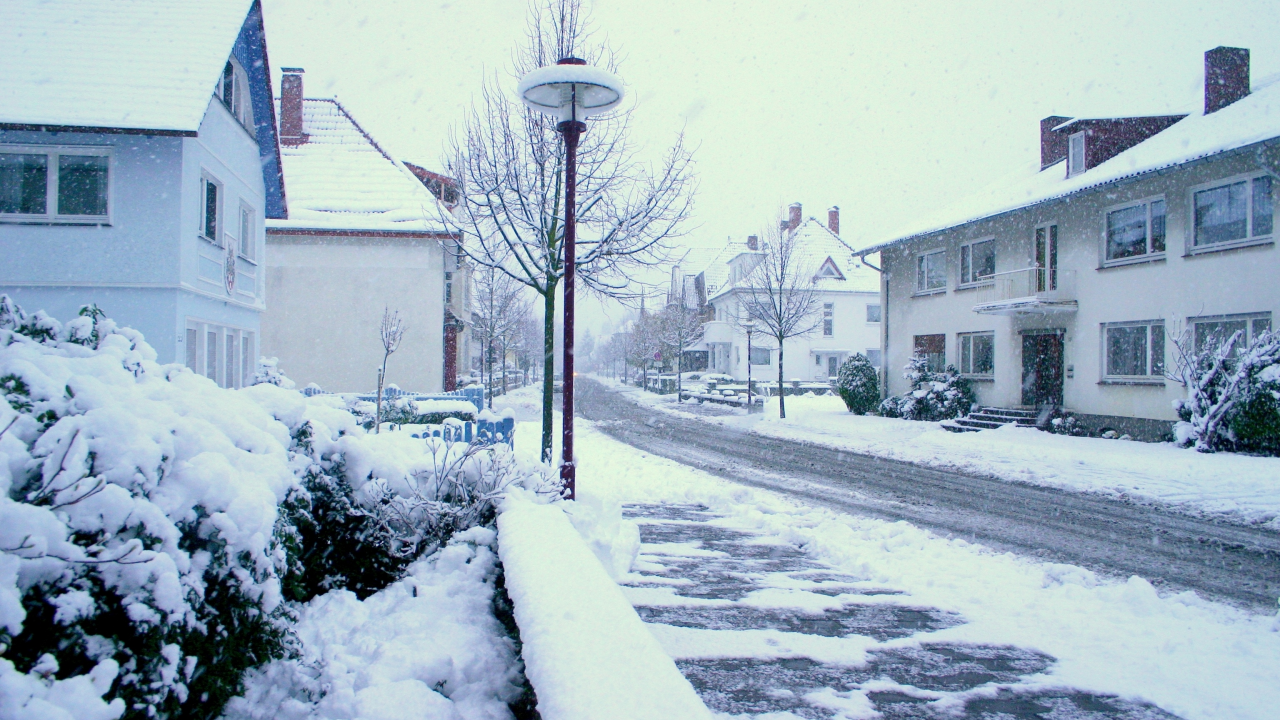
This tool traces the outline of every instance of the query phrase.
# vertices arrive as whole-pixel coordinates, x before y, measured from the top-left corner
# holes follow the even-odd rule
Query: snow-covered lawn
[[[634,388],[622,391],[629,397],[656,410],[734,427],[767,436],[813,443],[859,453],[1018,482],[1153,501],[1187,513],[1217,515],[1234,522],[1280,528],[1280,458],[1257,457],[1230,453],[1204,454],[1170,444],[1060,436],[1033,429],[1010,426],[973,433],[956,434],[943,430],[939,424],[850,414],[837,396],[787,397],[787,419],[778,419],[777,398],[769,399],[762,414],[708,414],[676,405],[674,397],[643,393]]]
[[[1046,653],[1057,660],[1047,671],[1030,679],[1044,687],[1069,687],[1153,703],[1188,720],[1274,718],[1280,692],[1280,618],[1254,614],[1201,599],[1192,592],[1161,595],[1147,580],[1110,581],[1075,566],[1038,562],[1007,553],[999,554],[959,539],[948,540],[904,522],[887,522],[801,506],[775,493],[745,488],[612,440],[579,419],[578,495],[584,502],[608,507],[624,503],[701,503],[724,517],[724,526],[750,530],[796,546],[867,583],[903,591],[893,601],[959,613],[964,624],[882,643],[863,637],[825,638],[775,631],[716,631],[654,626],[659,641],[675,657],[812,657],[817,645],[828,660],[857,666],[876,648],[917,646],[924,642],[1005,644]],[[865,694],[882,686],[869,682],[840,700],[842,708],[871,708]],[[516,439],[534,440],[537,423],[523,423]],[[910,445],[882,431],[878,443]],[[926,429],[913,436],[918,441],[941,431]],[[868,437],[878,423],[856,423],[868,426]],[[985,433],[999,440],[1008,432]],[[971,692],[994,692],[989,686]]]

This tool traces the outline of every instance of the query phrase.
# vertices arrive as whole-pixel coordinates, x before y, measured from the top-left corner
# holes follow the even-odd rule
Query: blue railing
[[[444,424],[429,426],[423,433],[413,433],[412,438],[439,438],[447,442],[476,443],[482,445],[491,445],[502,443],[513,448],[515,423],[514,418],[508,417],[494,421],[488,420],[467,421],[447,420]]]

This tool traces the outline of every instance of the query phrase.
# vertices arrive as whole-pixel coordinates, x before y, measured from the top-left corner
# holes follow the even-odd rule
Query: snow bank
[[[570,522],[559,504],[538,504],[526,495],[512,492],[504,502],[498,520],[501,557],[522,640],[525,671],[538,696],[538,710],[544,720],[568,720],[606,718],[667,720],[712,717],[693,689],[649,631]]]
[[[521,696],[519,665],[511,642],[490,610],[497,562],[494,531],[478,527],[456,535],[445,549],[412,565],[404,579],[361,601],[348,590],[337,590],[315,598],[302,609],[296,631],[302,649],[300,658],[275,661],[249,675],[245,695],[230,702],[224,720],[347,720],[406,720],[412,719],[473,720],[508,717],[507,704]]]

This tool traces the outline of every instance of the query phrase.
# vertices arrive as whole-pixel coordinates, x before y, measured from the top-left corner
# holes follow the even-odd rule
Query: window
[[[186,366],[194,371],[197,371],[198,357],[198,331],[194,328],[187,328],[185,337],[186,349]]]
[[[866,351],[866,357],[872,366],[878,368],[881,366],[881,348],[868,348]]]
[[[1086,169],[1085,165],[1086,161],[1085,144],[1085,140],[1086,136],[1084,132],[1078,132],[1069,136],[1068,169],[1068,177],[1073,176],[1082,172]]]
[[[445,272],[445,286],[444,301],[446,305],[452,304],[452,282],[453,272]]]
[[[225,346],[226,350],[225,354],[226,364],[225,386],[229,388],[235,388],[241,386],[239,374],[240,360],[240,354],[238,351],[238,332],[229,329],[226,334]]]
[[[218,247],[222,247],[220,232],[220,214],[222,190],[221,184],[211,177],[206,175],[201,177],[201,219],[199,232],[201,237]]]
[[[994,333],[959,334],[960,358],[960,373],[968,375],[985,376],[992,376],[994,371]]]
[[[939,250],[922,254],[917,257],[917,282],[916,289],[917,293],[928,293],[945,289],[946,285],[945,270],[945,251]]]
[[[242,342],[242,372],[243,384],[247,386],[252,384],[256,366],[254,362],[254,340],[255,334],[252,332],[244,332]]]
[[[1269,313],[1255,313],[1251,314],[1225,315],[1189,319],[1193,329],[1193,342],[1196,353],[1211,352],[1219,347],[1235,333],[1239,331],[1240,335],[1232,349],[1238,353],[1259,335],[1271,330],[1271,318]]]
[[[1164,321],[1150,321],[1148,322],[1122,323],[1104,325],[1105,375],[1110,378],[1125,379],[1162,379],[1164,371],[1165,345]]]
[[[221,78],[215,91],[215,95],[240,124],[252,133],[254,128],[254,121],[247,74],[233,57],[226,64]]]
[[[215,330],[209,330],[206,335],[206,354],[205,375],[216,382],[218,381],[218,342],[220,334]]]
[[[240,208],[239,239],[239,247],[238,251],[240,256],[251,261],[255,259],[256,242],[255,223],[255,214],[251,208],[242,204]]]
[[[881,306],[878,304],[868,304],[866,307],[866,321],[869,323],[877,323],[881,322]]]
[[[752,347],[750,353],[750,365],[769,365],[771,361],[771,352],[768,348]]]
[[[838,375],[838,356],[829,356],[827,360],[827,375],[830,377],[834,377]]]
[[[925,358],[927,369],[934,372],[941,372],[945,370],[945,334],[936,334],[934,335],[918,335],[914,337],[914,355]]]
[[[1152,199],[1109,211],[1106,215],[1106,244],[1105,259],[1107,263],[1143,258],[1165,252],[1167,206],[1164,199]]]
[[[237,328],[188,319],[185,334],[186,365],[194,372],[206,376],[222,387],[237,388],[251,384],[255,368],[255,333]]]
[[[1036,280],[1036,293],[1057,290],[1057,269],[1058,229],[1057,225],[1049,225],[1036,228],[1034,237],[1035,251],[1035,264],[1038,269]]]
[[[815,365],[820,367],[822,363],[822,360],[820,355],[815,355]]]
[[[960,246],[960,260],[961,270],[960,285],[967,285],[991,280],[995,273],[995,248],[994,239],[990,239]]]
[[[834,303],[827,303],[823,305],[823,319],[822,324],[824,337],[832,337],[834,333]]]
[[[108,220],[109,209],[110,155],[106,148],[75,147],[49,148],[10,145],[0,147],[0,220],[105,224]]]
[[[1194,246],[1198,248],[1226,244],[1240,244],[1271,237],[1273,230],[1273,209],[1272,179],[1269,175],[1240,180],[1194,192]]]

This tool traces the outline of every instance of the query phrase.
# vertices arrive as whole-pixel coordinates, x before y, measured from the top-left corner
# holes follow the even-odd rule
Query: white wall
[[[443,366],[443,252],[439,241],[432,238],[386,238],[272,235],[267,243],[266,268],[268,305],[262,321],[262,354],[280,358],[280,367],[300,386],[313,382],[330,391],[367,392],[376,389],[377,373],[383,354],[378,327],[385,307],[399,312],[408,325],[401,348],[389,358],[386,381],[409,391],[426,392],[442,390]]]

